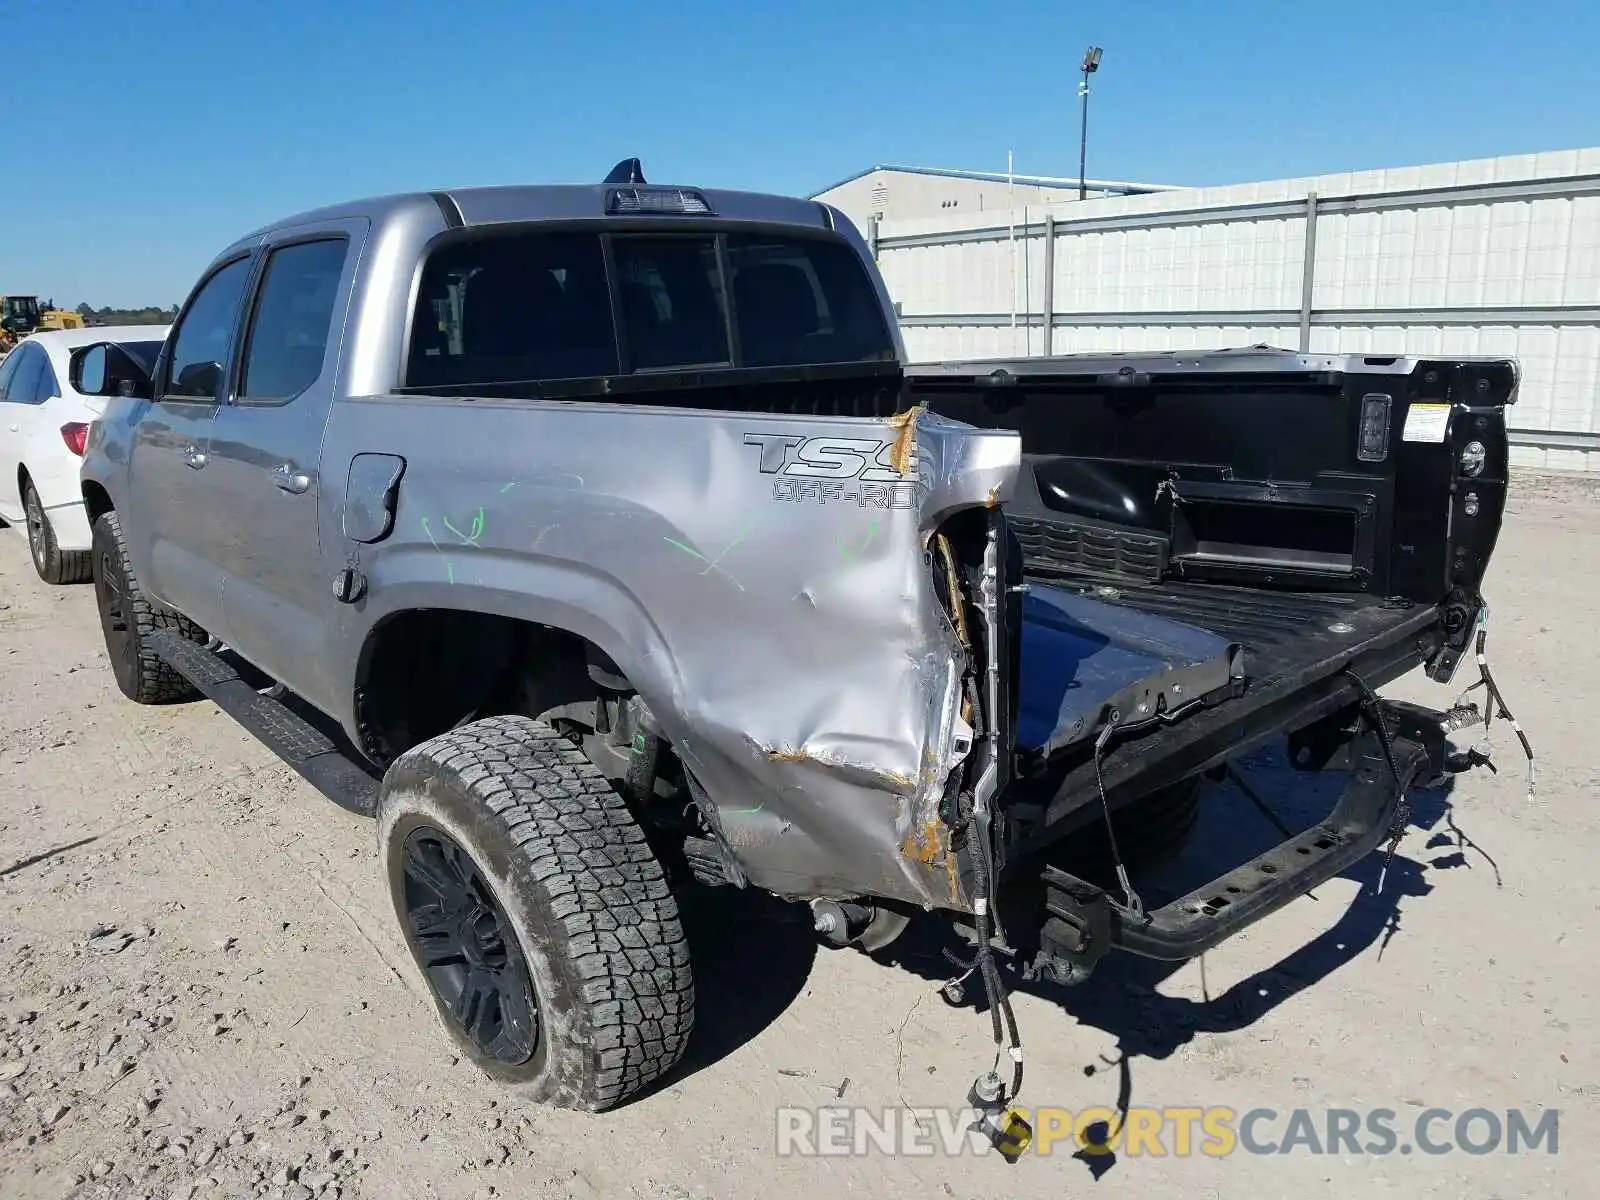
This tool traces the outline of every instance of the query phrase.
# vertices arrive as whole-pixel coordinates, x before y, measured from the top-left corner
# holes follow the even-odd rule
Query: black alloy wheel
[[[466,1035],[485,1056],[512,1067],[526,1062],[534,1056],[540,1034],[538,1006],[526,958],[506,914],[477,864],[454,839],[435,828],[420,825],[405,839],[402,868],[405,916],[425,977]]]

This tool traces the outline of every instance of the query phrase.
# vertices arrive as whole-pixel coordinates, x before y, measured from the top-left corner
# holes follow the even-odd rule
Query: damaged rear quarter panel
[[[323,661],[341,668],[324,682],[352,733],[353,665],[370,630],[388,614],[414,608],[452,608],[499,613],[568,629],[594,642],[625,670],[714,806],[717,824],[753,884],[789,895],[881,895],[932,906],[962,906],[938,808],[946,777],[964,755],[959,646],[935,593],[925,555],[928,539],[945,516],[1008,498],[1020,463],[1020,441],[1014,433],[983,431],[917,410],[893,420],[775,416],[604,404],[379,396],[336,404],[324,448],[325,477],[340,479],[355,453],[386,453],[406,459],[392,534],[367,546],[343,537],[337,488],[326,495],[321,534],[327,558],[357,563],[370,582],[362,600],[340,608]]]

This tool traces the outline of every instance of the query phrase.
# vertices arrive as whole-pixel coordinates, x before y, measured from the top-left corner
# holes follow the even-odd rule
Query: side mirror
[[[69,381],[74,389],[84,395],[107,397],[122,396],[148,398],[152,395],[152,382],[148,371],[124,349],[114,343],[93,343],[75,350],[69,359]]]

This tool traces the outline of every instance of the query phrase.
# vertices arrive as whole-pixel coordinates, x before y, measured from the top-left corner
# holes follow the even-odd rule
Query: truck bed
[[[1123,607],[1195,626],[1241,647],[1245,677],[1251,690],[1289,680],[1302,682],[1339,669],[1353,648],[1368,640],[1426,627],[1437,616],[1435,609],[1400,598],[1380,598],[1362,594],[1277,591],[1184,580],[1098,582],[1053,567],[1048,557],[1028,553],[1028,538],[1019,531],[1025,554],[1025,576],[1053,588],[1073,591]]]
[[[1092,599],[1106,606],[1082,610],[1091,630],[1115,639],[1118,613],[1138,612],[1228,644],[1232,653],[1231,687],[1211,690],[1197,706],[1189,688],[1165,716],[1116,732],[1104,746],[1097,779],[1092,738],[1018,739],[1020,786],[1013,790],[1010,814],[1039,845],[1063,835],[1097,807],[1101,779],[1112,805],[1124,804],[1348,707],[1363,695],[1422,664],[1437,679],[1449,679],[1479,616],[1481,574],[1496,541],[1505,499],[1505,407],[1516,398],[1516,365],[1504,360],[1318,356],[1256,347],[1196,354],[1104,354],[918,365],[908,370],[909,398],[945,416],[1020,432],[1025,466],[1006,513],[1030,584],[1055,596]],[[1033,676],[1059,669],[1049,646],[1030,656],[1025,642],[1020,669],[1024,702]],[[1172,669],[1157,655],[1150,680]]]
[[[1243,676],[1231,694],[1213,693],[1203,706],[1113,742],[1102,756],[1100,775],[1113,806],[1124,803],[1269,742],[1360,700],[1362,691],[1351,674],[1377,689],[1424,662],[1426,648],[1437,643],[1438,611],[1430,606],[1343,594],[1274,592],[1181,581],[1115,588],[1028,569],[1028,582],[1108,600],[1107,609],[1126,608],[1189,625],[1238,645]],[[1049,754],[1023,754],[1024,780],[1016,787],[1017,815],[1052,840],[1097,817],[1099,793],[1091,745],[1081,740]],[[1031,668],[1025,655],[1021,668],[1025,680]]]

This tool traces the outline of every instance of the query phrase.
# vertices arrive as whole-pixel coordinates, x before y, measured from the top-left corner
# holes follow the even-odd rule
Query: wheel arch
[[[382,766],[415,743],[445,731],[466,718],[516,711],[531,716],[607,694],[639,693],[666,718],[679,691],[674,664],[656,627],[646,621],[631,640],[591,610],[576,614],[558,603],[541,604],[526,594],[504,595],[493,589],[449,588],[451,594],[416,596],[377,615],[363,632],[350,684],[349,731],[363,753]]]
[[[108,491],[97,480],[87,479],[81,482],[80,487],[87,517],[91,527],[103,514],[114,510],[115,506]]]

